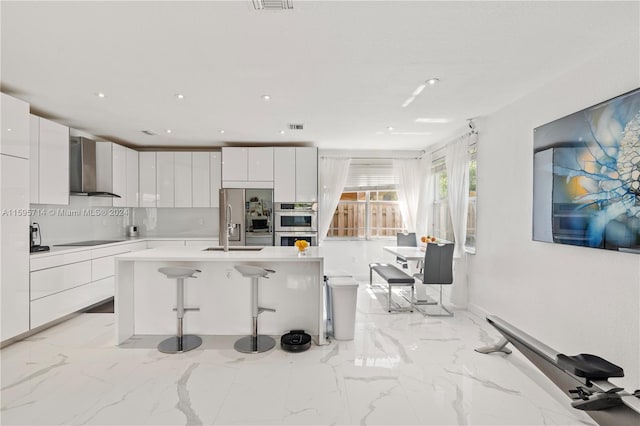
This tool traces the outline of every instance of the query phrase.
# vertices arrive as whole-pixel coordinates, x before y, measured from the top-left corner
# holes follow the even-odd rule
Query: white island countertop
[[[276,271],[266,279],[261,279],[259,292],[260,306],[275,309],[275,312],[265,312],[260,316],[260,333],[278,336],[293,330],[305,330],[316,338],[317,344],[325,344],[325,321],[324,260],[319,247],[309,247],[304,255],[299,256],[296,247],[264,247],[258,250],[207,251],[203,246],[181,247],[166,246],[140,251],[126,253],[116,256],[116,337],[119,344],[136,335],[175,335],[176,315],[173,310],[176,302],[176,282],[167,278],[157,270],[166,266],[185,266],[200,270],[196,278],[185,280],[185,306],[199,308],[199,311],[188,311],[184,320],[185,333],[201,335],[247,335],[251,332],[250,279],[242,276],[234,267],[243,264],[251,264]]]
[[[161,247],[142,251],[126,253],[116,257],[120,260],[145,261],[158,261],[213,262],[246,261],[267,262],[271,261],[284,262],[298,262],[317,261],[322,260],[321,251],[319,247],[309,247],[303,256],[298,255],[297,247],[266,246],[259,250],[237,250],[231,249],[227,252],[221,251],[209,251],[205,250],[201,247]]]

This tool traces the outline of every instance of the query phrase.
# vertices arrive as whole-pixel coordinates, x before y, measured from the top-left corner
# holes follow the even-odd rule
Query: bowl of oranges
[[[437,242],[437,238],[434,236],[429,235],[425,236],[421,236],[420,239],[421,244],[420,245],[421,249],[423,250],[425,249],[427,244],[429,243],[433,243]]]
[[[305,255],[306,251],[309,246],[308,242],[305,240],[296,240],[294,244],[298,251],[298,256]]]

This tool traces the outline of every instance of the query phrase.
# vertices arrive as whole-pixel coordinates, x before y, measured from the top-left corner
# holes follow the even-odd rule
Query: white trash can
[[[331,299],[333,333],[335,340],[353,340],[355,333],[355,321],[357,298],[358,283],[351,277],[328,277],[328,286],[330,287]]]

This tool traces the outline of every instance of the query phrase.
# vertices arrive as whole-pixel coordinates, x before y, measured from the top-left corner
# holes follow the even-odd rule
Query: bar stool
[[[234,267],[242,276],[251,278],[251,298],[252,320],[252,335],[243,337],[236,341],[234,345],[235,350],[242,353],[258,353],[265,352],[271,349],[275,346],[275,341],[272,337],[264,335],[258,335],[258,315],[264,311],[275,312],[275,309],[258,307],[258,282],[259,278],[269,278],[268,274],[276,272],[274,270],[266,269],[260,267],[245,265],[238,265]]]
[[[164,340],[157,347],[160,352],[164,353],[173,354],[185,352],[189,351],[198,347],[202,344],[202,340],[199,336],[193,335],[183,335],[183,316],[186,311],[199,311],[199,308],[184,308],[184,278],[198,278],[193,274],[201,272],[200,270],[186,267],[162,267],[157,270],[168,278],[177,280],[177,299],[175,311],[177,312],[177,335]]]

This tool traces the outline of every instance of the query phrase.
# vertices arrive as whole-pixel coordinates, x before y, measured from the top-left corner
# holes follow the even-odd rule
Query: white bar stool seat
[[[171,279],[176,279],[177,283],[177,298],[175,311],[177,312],[177,335],[164,340],[157,347],[160,352],[164,353],[173,354],[185,352],[189,351],[198,347],[202,344],[202,340],[199,336],[193,335],[183,335],[183,319],[185,311],[199,311],[199,308],[184,308],[184,278],[197,278],[195,274],[201,272],[200,270],[186,267],[162,267],[157,270]]]
[[[275,309],[265,308],[258,306],[258,282],[259,278],[269,278],[268,275],[276,271],[248,265],[238,265],[234,267],[242,276],[251,278],[251,298],[252,320],[252,335],[243,337],[236,341],[234,345],[235,350],[242,353],[258,353],[265,352],[271,349],[275,346],[275,341],[272,337],[258,334],[258,315],[265,311],[275,312]]]

